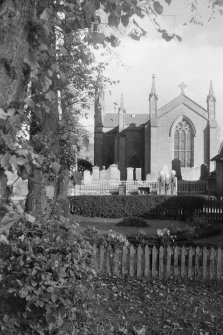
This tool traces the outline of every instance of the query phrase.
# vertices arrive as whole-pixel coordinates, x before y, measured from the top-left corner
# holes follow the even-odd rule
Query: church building
[[[148,113],[144,114],[129,114],[124,105],[123,94],[121,97],[120,105],[116,113],[106,113],[105,106],[105,100],[103,76],[99,73],[95,104],[94,152],[94,165],[106,168],[112,164],[118,164],[121,176],[121,180],[126,180],[126,170],[128,167],[141,168],[141,176],[142,180],[156,180],[160,171],[164,165],[168,166],[169,170],[174,169],[179,179],[190,180],[197,180],[214,170],[214,163],[209,160],[218,153],[220,145],[220,131],[216,119],[216,98],[214,93],[212,81],[210,83],[209,92],[207,96],[207,109],[201,106],[185,94],[186,85],[183,83],[179,85],[181,91],[180,95],[160,108],[158,106],[158,96],[155,84],[155,76],[153,75],[152,80],[151,91],[149,94],[149,100]]]

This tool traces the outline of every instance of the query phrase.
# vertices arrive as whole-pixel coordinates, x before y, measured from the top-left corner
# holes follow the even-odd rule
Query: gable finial
[[[215,96],[213,88],[213,83],[211,79],[210,84],[209,93],[209,97],[211,97],[215,98]]]
[[[181,82],[178,86],[181,90],[181,94],[182,94],[186,93],[183,91],[186,89],[187,85],[183,82]]]
[[[155,83],[155,74],[153,74],[152,77],[152,81],[151,94],[157,95]]]

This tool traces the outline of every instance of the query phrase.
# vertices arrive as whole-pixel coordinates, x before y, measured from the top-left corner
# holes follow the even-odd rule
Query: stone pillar
[[[96,182],[100,180],[99,171],[99,167],[97,166],[95,166],[91,169],[93,170],[92,177],[92,181],[95,182],[96,180]]]
[[[128,167],[127,170],[127,181],[133,181],[133,168],[132,167]]]

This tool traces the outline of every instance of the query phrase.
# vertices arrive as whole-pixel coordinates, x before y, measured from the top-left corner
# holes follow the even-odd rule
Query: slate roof
[[[170,111],[180,105],[183,104],[185,105],[203,118],[208,119],[208,111],[204,108],[188,97],[184,94],[180,95],[157,110],[158,118],[158,119],[162,117]],[[129,126],[130,124],[134,124],[137,126],[139,126],[148,122],[149,118],[149,111],[148,114],[125,114],[125,126]],[[114,128],[118,126],[118,113],[105,113],[104,115],[104,119],[103,121],[104,127],[110,128]]]
[[[131,124],[135,124],[137,126],[141,125],[145,123],[149,120],[149,114],[125,114],[125,125],[128,126]],[[118,114],[112,113],[107,113],[104,115],[104,119],[103,121],[104,127],[114,128],[114,127],[118,126]]]

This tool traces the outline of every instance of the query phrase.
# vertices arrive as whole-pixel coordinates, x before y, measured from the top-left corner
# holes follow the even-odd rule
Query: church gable
[[[158,119],[162,118],[163,117],[167,114],[181,105],[185,106],[186,107],[200,116],[206,120],[208,120],[208,111],[191,99],[184,94],[182,94],[176,98],[159,109],[158,110]]]

